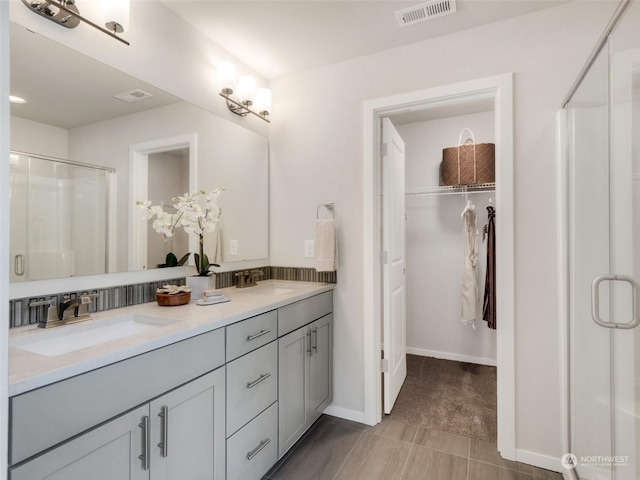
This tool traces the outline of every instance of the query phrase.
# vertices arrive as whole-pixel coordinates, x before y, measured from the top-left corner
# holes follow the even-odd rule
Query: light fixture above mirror
[[[106,28],[104,28],[82,16],[75,4],[75,0],[22,0],[25,5],[32,11],[45,18],[66,28],[72,29],[78,26],[81,21],[129,46],[129,42],[116,35],[127,30],[129,23],[129,0],[101,0],[102,5],[103,21]]]
[[[246,75],[241,76],[236,80],[235,66],[230,62],[224,61],[219,63],[217,67],[218,75],[218,81],[221,87],[220,96],[225,98],[228,109],[235,114],[243,117],[250,113],[269,123],[268,116],[271,110],[272,97],[271,90],[266,88],[258,88],[256,91],[256,82],[253,77]]]

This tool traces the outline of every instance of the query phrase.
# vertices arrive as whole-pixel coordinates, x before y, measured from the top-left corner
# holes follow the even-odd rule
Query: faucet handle
[[[30,302],[28,306],[31,308],[47,305],[51,307],[55,307],[57,301],[53,298],[49,299],[50,300],[34,301]]]

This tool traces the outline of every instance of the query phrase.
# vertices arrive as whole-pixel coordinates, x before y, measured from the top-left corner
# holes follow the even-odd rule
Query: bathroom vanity
[[[44,331],[29,327],[14,330],[10,340],[10,423],[9,476],[10,480],[63,479],[67,480],[86,479],[260,479],[306,431],[332,401],[332,284],[267,281],[249,289],[224,289],[231,302],[212,306],[161,307],[152,303],[96,314],[93,321]],[[130,335],[85,347],[83,340],[93,334],[110,339],[108,332],[128,328],[131,322],[144,324]],[[82,348],[73,351],[75,340]],[[57,343],[65,348],[51,348]]]

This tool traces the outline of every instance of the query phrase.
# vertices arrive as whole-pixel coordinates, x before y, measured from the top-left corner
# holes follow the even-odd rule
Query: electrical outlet
[[[238,254],[238,240],[231,240],[230,243],[230,250],[229,254],[232,256],[237,256]]]
[[[305,240],[304,249],[304,256],[307,258],[313,258],[314,256],[314,240]]]

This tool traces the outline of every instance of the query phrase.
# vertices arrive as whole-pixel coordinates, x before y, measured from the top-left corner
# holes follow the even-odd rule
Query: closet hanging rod
[[[407,196],[420,196],[443,195],[454,195],[489,192],[495,191],[495,183],[486,183],[486,184],[455,186],[422,187],[407,188],[405,194]]]

